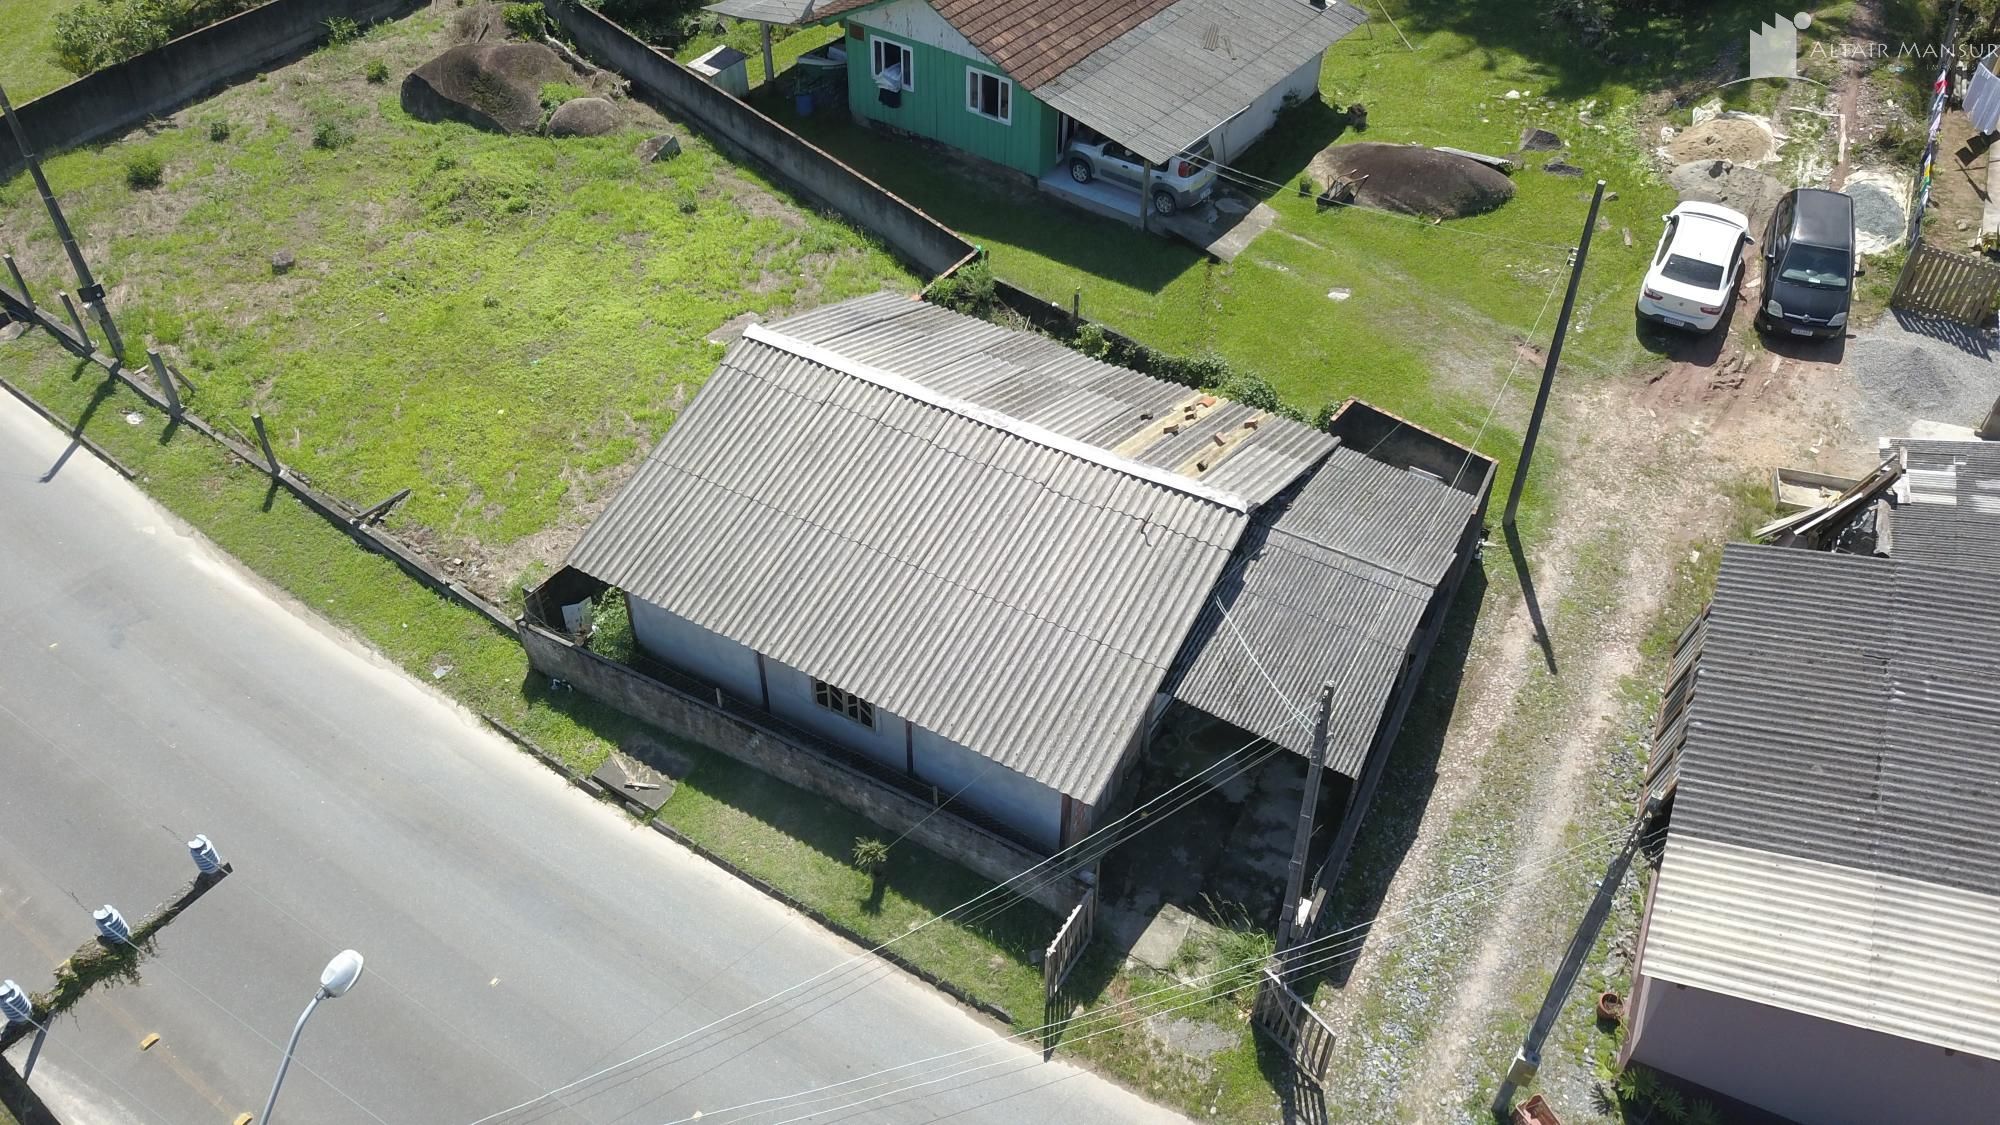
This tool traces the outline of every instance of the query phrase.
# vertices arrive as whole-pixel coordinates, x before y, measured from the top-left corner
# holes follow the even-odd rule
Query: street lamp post
[[[363,968],[363,956],[352,949],[342,951],[329,961],[322,973],[319,987],[299,1018],[288,1042],[265,1107],[259,1119],[260,1125],[269,1125],[273,1108],[290,1062],[306,1022],[322,1000],[340,997],[346,993],[361,976]]]

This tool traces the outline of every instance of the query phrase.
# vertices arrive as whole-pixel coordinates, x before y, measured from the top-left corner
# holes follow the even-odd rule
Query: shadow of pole
[[[1509,551],[1523,594],[1524,602],[1535,630],[1536,641],[1551,675],[1557,674],[1558,666],[1536,593],[1530,568],[1526,559],[1517,528],[1511,524],[1504,524],[1503,528]]]
[[[53,464],[39,479],[44,484],[52,482],[83,442],[83,435],[89,423],[99,408],[112,394],[117,386],[115,376],[107,376],[96,388],[70,431],[71,441]]]

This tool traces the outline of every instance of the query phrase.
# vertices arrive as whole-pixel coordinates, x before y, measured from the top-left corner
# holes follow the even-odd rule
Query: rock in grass
[[[412,116],[425,121],[455,120],[493,131],[521,134],[539,133],[542,124],[541,87],[548,83],[568,82],[573,76],[571,70],[550,48],[537,42],[466,43],[449,49],[417,68],[405,79],[401,89],[401,107]]]
[[[677,138],[669,134],[662,134],[642,141],[635,152],[641,163],[646,163],[670,159],[680,154],[681,148]]]
[[[1566,177],[1580,177],[1585,174],[1583,169],[1559,159],[1550,161],[1542,166],[1542,170],[1551,174]]]
[[[1563,148],[1563,143],[1557,134],[1549,130],[1531,127],[1523,131],[1518,147],[1525,151],[1556,151]]]
[[[290,272],[296,262],[294,254],[287,250],[282,250],[273,254],[271,258],[271,269],[273,274],[281,276]]]
[[[553,137],[582,136],[600,136],[615,131],[619,124],[617,110],[608,100],[594,97],[583,97],[567,101],[555,110],[548,121],[547,134]]]

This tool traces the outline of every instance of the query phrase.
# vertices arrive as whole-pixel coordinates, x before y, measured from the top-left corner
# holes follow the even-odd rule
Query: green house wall
[[[1006,125],[970,111],[966,103],[966,69],[971,68],[1004,76],[996,67],[933,46],[855,26],[866,35],[903,44],[913,52],[915,89],[902,91],[901,105],[894,109],[880,103],[872,72],[872,50],[867,38],[848,37],[848,98],[853,113],[859,118],[881,122],[942,143],[1037,177],[1055,165],[1058,113],[1016,83],[1011,95],[1011,123]]]

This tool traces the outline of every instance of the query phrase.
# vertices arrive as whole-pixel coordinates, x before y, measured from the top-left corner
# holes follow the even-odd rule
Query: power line
[[[1176,797],[1178,792],[1203,783],[1203,778],[1267,739],[1254,738],[1207,768],[1068,847],[1016,875],[866,951],[768,997],[602,1069],[469,1123],[479,1125],[522,1109],[665,1051],[691,1038],[862,963],[883,964],[872,960],[874,955],[937,923],[991,899],[999,902],[960,921],[965,926],[975,925],[1016,904],[1002,893],[1052,865],[1060,865],[1117,832],[1128,822],[1145,816],[1151,807]],[[1015,896],[1033,892],[1100,858],[1103,854],[1149,828],[1151,824],[1141,824],[1086,860],[1014,890]],[[1275,747],[1230,773],[1231,777],[1260,763],[1280,748]],[[1168,812],[1178,811],[1185,803]]]
[[[1553,855],[1527,863],[1357,925],[1321,937],[1297,947],[1294,952],[1311,952],[1315,958],[1287,967],[1287,972],[1329,967],[1357,954],[1366,940],[1385,930],[1385,920],[1401,920],[1385,932],[1392,934],[1410,931],[1420,919],[1411,918],[1537,883],[1581,865],[1585,853],[1629,833],[1629,829],[1590,838]],[[699,1113],[704,1121],[718,1114],[789,1101],[905,1070],[987,1050],[1014,1040],[1026,1040],[1045,1031],[1082,1025],[1108,1017],[1118,1017],[1115,1025],[1063,1040],[1070,1044],[1127,1026],[1126,1016],[1147,1017],[1205,1003],[1258,983],[1258,979],[1178,1005],[1147,1008],[1145,1002],[1160,996],[1197,989],[1206,982],[1268,962],[1271,958],[1260,956],[1223,966],[1194,978],[1158,988],[1130,1000],[1107,1005],[998,1040],[907,1062],[797,1094],[777,1096]],[[668,1124],[683,1125],[696,1119],[690,1116]],[[915,1085],[928,1085],[941,1079],[932,1079]]]
[[[159,1113],[135,1093],[92,1061],[86,1053],[61,1041],[61,1037],[53,1035],[47,1025],[30,1017],[26,1021],[50,1042],[73,1054],[93,1071],[135,1102],[152,1118],[163,1122],[171,1120]]]

